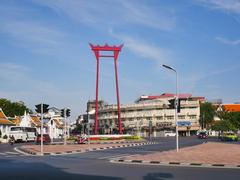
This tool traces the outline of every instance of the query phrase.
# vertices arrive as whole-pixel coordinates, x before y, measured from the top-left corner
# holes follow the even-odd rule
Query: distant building
[[[83,126],[82,132],[87,133],[88,129],[87,129],[89,126],[89,130],[92,135],[94,127],[95,120],[95,116],[96,102],[95,100],[89,100],[87,103],[87,108],[86,113],[79,115],[77,119],[75,124],[82,124]],[[107,104],[104,101],[100,100],[98,102],[98,108],[102,108],[102,107]]]
[[[41,132],[41,116],[38,114],[28,114],[25,112],[23,116],[17,116],[12,118],[6,117],[4,113],[0,107],[0,129],[2,133],[3,134],[7,134],[8,136],[9,132],[10,126],[32,127],[34,127],[37,129],[37,133],[40,134]],[[62,117],[60,116],[61,112],[60,110],[54,107],[50,108],[49,107],[49,112],[45,114],[44,113],[43,124],[43,133],[45,134],[49,134],[51,138],[59,138],[63,136],[64,122]],[[66,127],[67,131],[69,127],[68,123],[67,122]]]
[[[1,136],[3,137],[4,135],[8,135],[10,128],[10,127],[16,125],[11,121],[10,121],[4,113],[0,107],[0,126]]]
[[[126,133],[141,133],[142,136],[148,136],[150,133],[154,136],[161,136],[161,131],[168,130],[175,130],[175,117],[174,119],[175,110],[170,107],[169,100],[174,99],[175,95],[170,93],[167,93],[156,96],[141,96],[132,104],[121,105],[121,116],[123,131]],[[179,133],[181,135],[186,135],[195,134],[200,128],[199,122],[200,116],[200,102],[204,101],[205,97],[194,97],[190,94],[179,94],[179,99],[181,99],[181,111],[178,115]],[[106,103],[102,103],[99,107],[99,127],[100,133],[105,133],[109,134],[113,133],[117,133],[118,126],[117,105],[110,105]]]
[[[221,105],[225,108],[223,109],[230,112],[240,112],[240,104],[225,104]]]

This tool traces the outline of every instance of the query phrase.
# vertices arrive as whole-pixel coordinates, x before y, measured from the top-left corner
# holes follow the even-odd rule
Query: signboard
[[[191,122],[189,121],[177,121],[177,125],[180,126],[191,126]]]

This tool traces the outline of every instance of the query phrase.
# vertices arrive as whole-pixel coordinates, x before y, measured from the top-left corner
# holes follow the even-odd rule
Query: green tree
[[[236,130],[236,128],[230,121],[226,120],[221,120],[212,126],[212,130],[221,131],[219,132],[234,130],[232,131]]]
[[[25,111],[28,113],[29,113],[33,112],[25,106],[24,102],[12,102],[9,100],[2,98],[0,100],[0,107],[4,112],[6,116],[10,117],[19,116],[23,115]]]
[[[213,130],[222,131],[230,131],[230,130],[234,131],[240,129],[240,112],[229,112],[223,109],[222,111],[217,112],[217,115],[220,119],[220,121],[215,123],[215,124],[212,128]]]
[[[229,120],[231,123],[235,128],[236,129],[240,129],[240,112],[230,112],[229,119]]]
[[[215,110],[212,104],[208,102],[204,102],[206,103],[201,103],[200,106],[200,123],[204,129],[206,126],[208,129],[213,121],[215,114]]]
[[[76,123],[76,127],[72,130],[72,133],[79,133],[79,135],[82,131],[84,127],[85,126],[77,121]]]

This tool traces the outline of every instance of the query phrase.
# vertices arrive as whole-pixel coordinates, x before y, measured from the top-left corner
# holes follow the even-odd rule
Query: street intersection
[[[13,146],[6,144],[0,144],[0,169],[1,177],[11,179],[43,179],[43,178],[47,179],[51,178],[56,179],[64,179],[68,178],[73,179],[77,179],[81,178],[86,179],[141,179],[150,179],[194,179],[199,180],[205,179],[205,180],[217,178],[218,180],[229,179],[240,179],[240,174],[239,169],[202,168],[162,166],[152,166],[136,164],[120,164],[110,163],[110,160],[132,156],[138,154],[147,154],[160,151],[170,150],[175,148],[175,137],[171,138],[165,138],[153,139],[158,143],[142,146],[126,147],[96,151],[92,151],[83,153],[52,156],[36,156],[21,154],[13,149],[22,145],[17,143]],[[180,148],[205,143],[205,140],[201,140],[194,137],[184,137],[180,139]],[[206,141],[219,141],[216,139],[209,139]]]

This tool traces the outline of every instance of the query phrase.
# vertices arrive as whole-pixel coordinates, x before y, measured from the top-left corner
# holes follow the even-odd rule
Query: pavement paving
[[[190,147],[182,148],[178,151],[174,150],[169,151],[159,152],[143,155],[138,155],[114,160],[111,162],[124,163],[129,163],[150,165],[156,165],[179,166],[203,167],[229,168],[240,168],[240,145],[238,144],[217,143],[213,142],[206,143]]]

